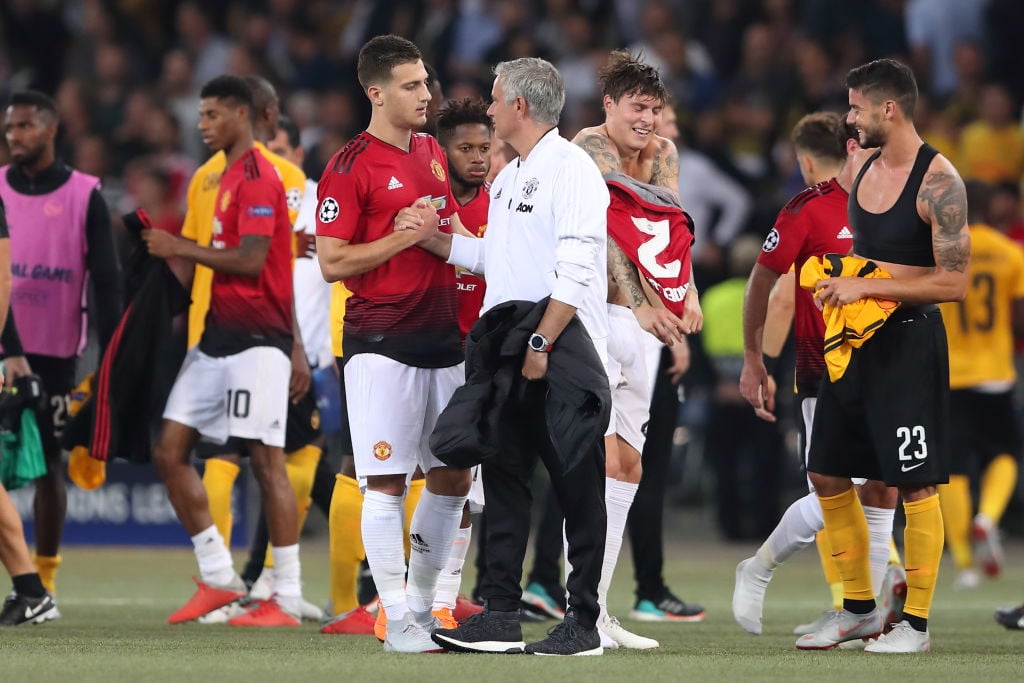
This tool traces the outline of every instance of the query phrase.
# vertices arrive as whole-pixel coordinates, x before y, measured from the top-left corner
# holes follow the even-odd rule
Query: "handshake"
[[[421,244],[438,234],[439,218],[431,197],[427,196],[416,200],[411,206],[401,209],[396,215],[394,221],[394,231],[399,232],[406,232],[409,236],[412,244]]]

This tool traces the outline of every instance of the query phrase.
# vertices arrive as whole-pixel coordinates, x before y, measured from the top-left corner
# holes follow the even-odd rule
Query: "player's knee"
[[[439,495],[463,497],[468,495],[472,485],[472,470],[450,467],[432,468],[426,475],[428,489]]]
[[[899,491],[897,488],[888,486],[883,482],[875,480],[868,480],[860,489],[859,493],[862,504],[866,506],[887,509],[895,509],[899,496]]]

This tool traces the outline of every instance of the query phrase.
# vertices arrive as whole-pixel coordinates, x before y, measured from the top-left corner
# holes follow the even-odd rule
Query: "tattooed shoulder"
[[[679,170],[679,161],[678,152],[674,143],[667,139],[661,138],[659,142],[659,147],[652,159],[652,165],[651,184],[658,185],[671,189],[676,190],[678,186]]]
[[[574,142],[584,150],[596,163],[602,175],[621,170],[621,161],[617,152],[607,137],[598,133],[586,133],[577,137]]]
[[[958,174],[950,168],[940,168],[926,174],[918,194],[918,202],[923,214],[929,217],[932,227],[932,239],[936,265],[948,271],[965,272],[968,264],[970,253],[970,239],[967,230],[967,199],[964,184]]]

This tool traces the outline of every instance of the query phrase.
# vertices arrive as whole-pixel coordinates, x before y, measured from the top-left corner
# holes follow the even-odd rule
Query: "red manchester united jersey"
[[[372,270],[344,280],[352,295],[345,306],[344,337],[346,357],[358,353],[379,353],[409,365],[420,367],[448,367],[462,360],[456,309],[455,268],[416,246],[403,250]],[[365,132],[356,136],[328,162],[318,186],[317,234],[360,244],[373,242],[393,233],[396,213],[419,199],[428,198],[438,210],[441,231],[450,232],[450,218],[457,208],[449,187],[446,157],[435,139],[425,134],[412,134],[409,152],[384,142]]]
[[[485,281],[481,277],[459,268],[456,272],[457,282],[458,317],[460,332],[464,342],[465,337],[480,315],[485,292]],[[480,187],[475,197],[457,211],[464,227],[477,238],[483,237],[487,227],[489,202],[489,184]]]
[[[214,214],[211,247],[217,249],[237,248],[245,236],[270,237],[270,245],[262,270],[257,277],[214,272],[211,288],[211,302],[199,348],[206,354],[218,356],[228,355],[255,346],[272,345],[290,353],[292,330],[291,228],[283,185],[273,165],[254,149],[246,152],[227,169],[221,177]]]
[[[758,262],[780,274],[784,274],[795,264],[797,273],[809,258],[830,253],[846,255],[852,250],[853,236],[848,224],[847,211],[848,194],[834,178],[807,189],[796,195],[780,212],[764,243]],[[800,288],[798,281],[795,285],[794,333],[796,348],[796,385],[799,392],[814,396],[825,370],[823,341],[825,332],[824,319],[814,303],[811,293]]]

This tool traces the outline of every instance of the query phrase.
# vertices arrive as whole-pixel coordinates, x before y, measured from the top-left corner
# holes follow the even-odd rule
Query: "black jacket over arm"
[[[430,439],[430,448],[436,457],[449,466],[466,468],[501,454],[507,431],[539,428],[543,425],[522,425],[509,418],[509,407],[523,395],[523,389],[529,381],[522,377],[521,370],[529,336],[535,331],[547,307],[548,298],[539,302],[513,301],[494,306],[480,318],[467,336],[466,355],[466,384],[458,388],[439,418]],[[545,411],[547,432],[566,472],[575,466],[597,439],[602,439],[610,418],[611,398],[607,374],[588,333],[578,317],[574,317],[559,337],[550,355],[547,374],[543,381],[547,384]]]

